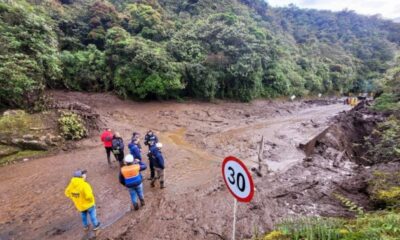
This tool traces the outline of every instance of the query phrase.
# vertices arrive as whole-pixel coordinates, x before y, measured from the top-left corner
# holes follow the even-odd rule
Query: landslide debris
[[[260,194],[267,198],[276,199],[281,207],[287,209],[288,215],[303,216],[350,216],[355,215],[343,206],[337,195],[345,197],[367,210],[372,209],[377,205],[371,199],[371,192],[369,184],[376,171],[382,171],[388,168],[388,164],[368,161],[365,156],[366,150],[365,140],[373,131],[378,124],[385,120],[384,115],[369,108],[369,103],[364,101],[350,111],[340,113],[334,120],[333,124],[307,143],[300,145],[307,155],[303,162],[297,164],[284,173],[277,173],[264,180],[258,180],[258,186],[264,186],[269,190],[262,190]],[[390,163],[391,168],[400,170],[400,164]]]

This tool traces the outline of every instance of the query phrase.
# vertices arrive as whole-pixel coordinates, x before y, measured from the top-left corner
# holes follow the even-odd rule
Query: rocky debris
[[[3,145],[0,145],[0,158],[12,155],[18,152],[20,149],[15,147]]]
[[[37,150],[49,150],[49,146],[45,143],[37,140],[28,140],[17,138],[12,140],[12,143],[22,149]]]
[[[318,106],[332,105],[333,104],[341,103],[344,102],[340,99],[336,98],[329,98],[327,99],[319,99],[305,100],[304,103],[307,104],[314,104]]]
[[[23,139],[29,141],[33,140],[37,140],[38,137],[31,134],[26,134],[22,136]]]
[[[8,110],[4,112],[3,115],[4,116],[14,116],[26,114],[26,112],[22,110]]]
[[[27,134],[25,135],[21,138],[14,138],[11,140],[11,144],[20,148],[24,150],[50,150],[50,148],[54,147],[59,146],[63,143],[63,139],[62,137],[58,135],[56,136],[50,133],[45,134],[47,135],[37,136],[31,134]]]
[[[98,130],[105,127],[103,122],[100,119],[100,115],[94,110],[90,106],[80,102],[56,102],[58,103],[54,103],[51,107],[55,109],[57,109],[61,111],[63,110],[67,110],[74,113],[78,115],[84,120],[86,128],[91,132],[90,130]]]
[[[293,184],[290,188],[285,187],[285,192],[277,195],[282,198],[291,205],[299,205],[307,199],[320,207],[305,211],[308,207],[304,206],[291,209],[294,213],[312,211],[316,214],[330,216],[345,216],[350,214],[333,195],[340,194],[366,209],[371,208],[371,203],[366,189],[368,185],[368,180],[372,174],[372,171],[362,167],[365,163],[360,160],[365,150],[356,145],[363,145],[364,137],[370,134],[373,130],[377,123],[383,121],[383,116],[370,110],[366,102],[360,104],[349,112],[343,113],[336,117],[335,122],[329,127],[305,144],[299,146],[305,151],[307,156],[304,160],[301,166],[297,165],[284,174],[286,175],[292,172],[291,176],[302,176],[302,179],[293,178],[289,181]],[[310,188],[304,189],[311,179],[320,183]]]

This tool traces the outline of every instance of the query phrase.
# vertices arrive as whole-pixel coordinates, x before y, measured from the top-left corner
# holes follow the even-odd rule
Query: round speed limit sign
[[[225,183],[231,193],[238,201],[243,202],[250,202],[253,197],[254,193],[254,184],[250,173],[244,164],[238,159],[232,156],[229,156],[224,159],[222,166],[222,172]]]

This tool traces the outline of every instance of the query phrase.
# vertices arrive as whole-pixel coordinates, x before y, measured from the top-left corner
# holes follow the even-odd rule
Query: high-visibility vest
[[[142,177],[140,173],[140,165],[138,164],[135,164],[131,165],[125,166],[121,168],[121,173],[125,180],[125,186],[128,187],[134,187],[140,185],[142,182]]]

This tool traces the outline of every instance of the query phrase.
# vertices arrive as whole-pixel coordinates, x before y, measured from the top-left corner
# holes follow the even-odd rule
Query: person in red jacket
[[[110,167],[111,167],[111,160],[110,158],[112,150],[112,144],[113,134],[110,128],[107,128],[101,135],[101,141],[103,142],[106,152],[107,156],[107,160]]]

